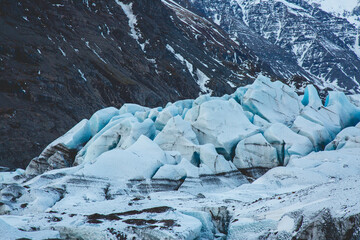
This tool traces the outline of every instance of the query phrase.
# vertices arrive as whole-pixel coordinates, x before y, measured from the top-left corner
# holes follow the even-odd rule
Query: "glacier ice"
[[[200,158],[200,162],[205,165],[215,174],[224,173],[234,171],[237,169],[231,161],[227,161],[223,156],[217,153],[215,148],[214,145],[210,144],[205,144],[200,146],[199,156]]]
[[[100,110],[93,114],[89,120],[89,125],[91,132],[92,136],[93,136],[103,128],[110,120],[114,116],[119,114],[119,110],[113,107],[109,107]]]
[[[179,164],[177,165],[182,168],[186,171],[186,173],[187,177],[194,178],[198,178],[199,176],[199,168],[191,163],[190,161],[184,158],[183,158]]]
[[[279,165],[276,149],[269,144],[266,140],[261,133],[251,136],[240,141],[236,147],[235,152],[235,156],[233,160],[234,165],[238,168],[242,169],[243,168],[252,168],[256,167],[271,168],[275,167]]]
[[[70,149],[75,149],[79,147],[83,144],[87,142],[91,137],[91,133],[89,121],[87,119],[83,119],[77,124],[62,136],[51,143],[47,146],[43,152],[44,152],[48,149],[60,143],[63,144]]]
[[[156,136],[154,140],[163,150],[172,151],[178,151],[182,156],[190,161],[193,159],[194,153],[198,151],[198,147],[197,146],[199,143],[195,134],[191,127],[191,124],[183,120],[179,115],[170,119],[165,126],[161,132]]]
[[[353,95],[347,95],[348,100],[349,98],[350,103],[351,103],[357,107],[360,107],[360,94],[355,94]]]
[[[181,166],[177,165],[174,165],[166,164],[160,167],[152,178],[155,179],[160,179],[179,180],[183,180],[186,178],[187,174],[187,173]]]
[[[148,138],[142,135],[132,146],[124,150],[118,148],[105,152],[95,159],[94,162],[85,162],[84,166],[76,173],[79,175],[87,175],[101,178],[120,179],[138,179],[151,178],[156,172],[166,161],[165,153],[152,141]]]
[[[228,157],[232,154],[235,146],[240,140],[245,138],[258,132],[258,128],[249,121],[241,107],[235,100],[231,99],[229,101],[221,100],[215,100],[202,103],[199,107],[198,115],[196,119],[192,124],[193,129],[196,134],[200,144],[211,143],[218,149],[218,151]]]
[[[201,231],[203,233],[202,236],[203,238],[210,239],[214,238],[215,228],[213,223],[212,222],[212,218],[210,213],[202,211],[194,211],[184,210],[186,211],[181,211],[181,213],[191,216],[197,219],[201,222],[202,226]]]
[[[310,106],[316,109],[323,106],[320,98],[316,89],[313,85],[309,85],[305,88],[304,93],[304,95],[301,102],[305,106]]]
[[[327,146],[326,144],[325,150],[329,151],[332,150],[338,150],[342,148],[360,148],[360,127],[350,127],[343,129],[340,133],[339,132],[333,141],[331,141]]]
[[[131,117],[119,118],[109,123],[109,126],[105,126],[105,128],[99,134],[95,136],[93,141],[90,142],[84,147],[82,152],[78,154],[77,158],[76,163],[79,164],[83,162],[92,161],[101,154],[114,148],[118,147],[122,149],[125,149],[129,147],[142,135],[144,135],[150,138],[153,138],[155,134],[155,129],[154,124],[149,118],[142,122],[139,122],[137,118],[131,115]]]
[[[278,81],[274,82],[271,82],[270,79],[264,76],[260,75],[255,81],[252,85],[248,86],[247,90],[242,99],[242,105],[244,109],[258,115],[264,119],[272,123],[280,122],[286,125],[290,125],[295,119],[295,118],[299,113],[302,105],[298,98],[297,94],[288,86]]]
[[[339,131],[341,130],[341,126],[340,119],[339,115],[326,107],[321,107],[317,109],[314,108],[308,105],[302,109],[300,116],[312,122],[320,125],[324,127],[329,133],[332,139],[333,138],[334,138]]]
[[[276,148],[278,156],[278,159],[281,165],[287,165],[291,155],[295,155],[304,156],[310,153],[314,149],[312,143],[308,138],[301,135],[297,134],[290,129],[282,123],[273,123],[264,133],[264,137],[270,144]]]
[[[332,140],[332,138],[330,134],[326,128],[322,125],[311,121],[307,119],[302,116],[298,116],[295,120],[291,128],[293,131],[300,135],[302,135],[308,138],[312,143],[315,149],[315,151],[323,150],[326,145]]]
[[[325,107],[329,109],[330,111],[334,112],[339,116],[341,128],[344,128],[349,126],[353,126],[359,122],[360,120],[360,108],[357,107],[350,103],[350,102],[346,96],[343,92],[335,92],[331,91],[330,93],[329,91],[327,98],[326,97]]]
[[[141,113],[148,112],[150,109],[146,107],[141,106],[137,104],[125,103],[119,110],[119,115],[126,114],[124,113],[129,113],[133,115]]]
[[[155,122],[155,126],[157,130],[161,131],[168,121],[170,119],[173,117],[178,115],[182,113],[178,110],[180,109],[174,105],[170,105],[161,111],[157,117]]]
[[[52,142],[28,167],[26,171],[0,172],[0,227],[4,220],[9,226],[10,233],[2,229],[1,233],[30,238],[55,238],[63,236],[111,239],[117,234],[123,234],[128,238],[143,236],[174,239],[214,239],[289,238],[306,232],[307,227],[317,219],[312,216],[322,216],[325,208],[330,212],[335,224],[344,223],[340,227],[347,230],[351,229],[349,218],[360,213],[360,205],[354,196],[359,195],[358,178],[360,171],[360,121],[356,97],[334,92],[330,94],[324,106],[314,86],[308,86],[303,96],[298,96],[281,82],[272,82],[260,75],[255,83],[238,89],[234,94],[221,97],[203,95],[194,100],[183,100],[152,109],[133,104],[125,104],[120,110],[109,108],[96,112],[89,120],[83,120],[61,137]],[[74,161],[71,151],[78,151],[72,168],[62,163]],[[20,233],[13,229],[24,229]]]

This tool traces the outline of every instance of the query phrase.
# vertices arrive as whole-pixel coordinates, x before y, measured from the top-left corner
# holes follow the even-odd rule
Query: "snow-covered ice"
[[[360,214],[360,205],[356,196],[360,195],[358,180],[360,172],[360,113],[356,96],[347,96],[338,92],[330,92],[324,106],[314,86],[307,86],[304,95],[300,97],[281,82],[273,82],[260,75],[254,84],[237,89],[234,94],[218,97],[203,95],[194,100],[182,100],[152,109],[134,104],[125,104],[119,109],[111,107],[97,111],[89,120],[82,120],[65,134],[48,145],[38,158],[32,160],[26,171],[19,169],[11,172],[0,172],[0,232],[3,239],[26,238],[40,239],[53,238],[109,239],[125,238],[146,239],[151,237],[157,239],[292,239],[307,239],[310,233],[317,239],[326,239],[323,226],[333,226],[335,239],[340,239],[343,233],[360,226],[355,220]],[[351,235],[355,240],[360,235],[356,229]]]

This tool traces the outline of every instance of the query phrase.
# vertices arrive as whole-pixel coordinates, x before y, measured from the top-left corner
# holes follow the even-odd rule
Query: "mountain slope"
[[[180,0],[182,4],[196,9],[209,19],[216,23],[235,38],[239,39],[260,57],[268,61],[274,71],[285,73],[281,66],[288,62],[287,66],[292,66],[289,72],[299,72],[294,65],[309,73],[314,82],[325,87],[338,88],[349,91],[358,91],[360,78],[360,60],[358,55],[359,43],[356,27],[343,18],[339,18],[316,7],[308,4],[304,1],[282,0],[250,1],[244,0],[230,1],[210,1],[206,0],[194,1]],[[277,56],[274,60],[272,56]]]
[[[125,1],[35,1],[18,1],[2,0],[0,7],[0,22],[1,26],[0,43],[0,165],[12,167],[25,167],[29,159],[39,153],[46,143],[62,134],[73,124],[98,109],[110,105],[119,107],[126,102],[132,102],[150,106],[159,105],[179,99],[195,97],[202,93],[211,93],[217,95],[232,92],[232,87],[249,84],[260,70],[257,60],[247,49],[231,40],[226,33],[214,24],[170,2],[157,0]],[[261,71],[274,75],[269,68]]]

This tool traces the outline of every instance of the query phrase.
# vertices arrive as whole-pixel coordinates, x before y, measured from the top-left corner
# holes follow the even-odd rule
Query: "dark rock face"
[[[359,214],[349,216],[341,218],[337,218],[333,217],[328,209],[324,209],[324,210],[318,213],[314,216],[313,221],[306,225],[301,227],[292,239],[335,239],[347,239],[351,240],[360,238],[359,226],[360,224],[360,218]]]
[[[60,143],[56,145],[44,150],[39,157],[32,159],[26,169],[26,174],[30,176],[35,176],[54,169],[58,169],[72,166],[76,154],[76,150],[69,149],[63,144]]]
[[[120,5],[115,1],[56,1],[0,0],[0,166],[24,168],[32,158],[38,155],[47,144],[67,131],[70,127],[83,118],[88,118],[95,111],[106,106],[120,107],[124,102],[132,102],[150,106],[158,106],[170,101],[198,96],[200,90],[201,73],[210,80],[205,85],[216,95],[232,92],[232,84],[239,86],[249,83],[260,69],[256,59],[243,45],[237,45],[220,28],[195,14],[170,4],[166,5],[159,0],[124,1],[125,5],[130,7],[137,21],[133,28],[129,24],[129,19]]]

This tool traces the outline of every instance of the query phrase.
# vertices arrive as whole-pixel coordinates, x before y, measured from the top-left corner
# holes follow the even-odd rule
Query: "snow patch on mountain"
[[[130,28],[130,36],[138,43],[141,48],[143,52],[145,51],[146,41],[144,43],[140,43],[140,40],[143,38],[141,32],[136,29],[137,24],[137,20],[136,16],[133,11],[132,7],[133,3],[126,4],[122,2],[119,0],[115,0],[115,1],[123,10],[128,19],[128,24]]]

